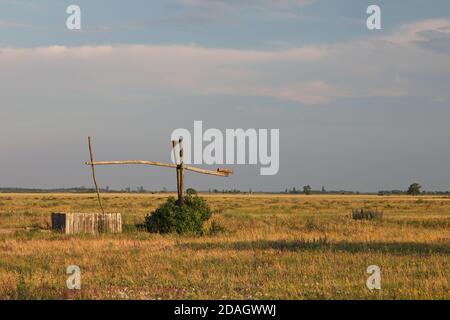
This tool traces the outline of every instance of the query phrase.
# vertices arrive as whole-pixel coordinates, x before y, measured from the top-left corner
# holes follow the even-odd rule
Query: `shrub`
[[[383,217],[383,212],[374,210],[366,209],[357,209],[352,211],[352,218],[355,220],[369,220],[382,219]]]
[[[192,188],[188,188],[186,191],[186,194],[191,196],[196,195],[197,195],[198,192],[196,190]]]
[[[202,234],[204,233],[204,222],[211,218],[212,212],[204,199],[200,197],[187,195],[184,199],[183,205],[179,206],[177,200],[173,197],[171,197],[151,214],[146,216],[144,225],[148,231],[154,233]]]

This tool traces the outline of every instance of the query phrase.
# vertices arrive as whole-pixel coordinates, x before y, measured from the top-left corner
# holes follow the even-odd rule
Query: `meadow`
[[[212,227],[204,236],[191,236],[150,234],[141,228],[145,216],[167,199],[168,194],[107,194],[103,195],[106,212],[122,212],[124,224],[123,234],[77,235],[69,236],[51,232],[50,218],[51,212],[94,212],[98,210],[95,194],[0,194],[0,299],[450,299],[450,196],[387,196],[365,195],[352,196],[328,195],[237,195],[207,194],[203,195],[213,210]],[[79,265],[82,273],[82,290],[68,290],[66,286],[66,268],[70,265]],[[379,265],[382,273],[382,290],[371,291],[366,288],[367,270],[368,265]],[[385,212],[382,220],[352,220],[351,209],[370,208]]]

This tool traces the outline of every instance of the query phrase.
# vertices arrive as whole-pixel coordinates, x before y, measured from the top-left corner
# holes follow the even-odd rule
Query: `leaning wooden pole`
[[[98,202],[102,213],[103,214],[105,213],[104,210],[101,199],[100,193],[96,179],[95,171],[95,167],[94,163],[92,147],[91,141],[91,137],[89,135],[88,140],[89,149],[90,157],[90,161],[92,170],[92,174],[93,180],[97,195]]]

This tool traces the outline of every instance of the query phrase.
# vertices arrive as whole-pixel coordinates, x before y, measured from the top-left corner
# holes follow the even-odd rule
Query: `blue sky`
[[[0,105],[0,165],[1,186],[45,187],[91,185],[89,170],[82,165],[86,158],[86,135],[93,135],[98,159],[145,159],[165,161],[170,153],[168,141],[171,132],[177,128],[192,129],[194,120],[202,120],[206,128],[280,128],[280,173],[272,177],[261,177],[257,166],[236,166],[236,177],[229,179],[189,176],[188,184],[199,189],[230,188],[261,190],[282,190],[309,184],[316,188],[374,191],[381,189],[403,189],[416,180],[427,189],[450,190],[450,128],[450,1],[397,0],[393,1],[251,0],[85,1],[50,1],[0,0],[0,88],[3,101]],[[173,173],[151,168],[103,168],[98,172],[101,183],[115,188],[143,186],[150,189],[175,188]],[[66,7],[77,3],[82,9],[82,31],[70,31],[65,28]],[[369,4],[379,4],[382,10],[382,30],[370,31],[365,27],[366,9]]]
[[[383,29],[380,33],[388,33],[406,23],[435,18],[449,17],[450,3],[444,0],[403,0],[385,1],[344,0],[336,1],[324,0],[306,1],[246,0],[242,1],[226,0],[176,0],[156,1],[134,0],[127,2],[116,0],[75,1],[47,0],[38,1],[14,0],[2,0],[0,4],[2,8],[0,17],[3,24],[0,34],[2,44],[8,46],[29,47],[61,44],[65,45],[112,44],[136,43],[153,45],[168,44],[195,44],[206,47],[247,48],[267,48],[293,46],[315,43],[331,43],[353,38],[371,36],[371,32],[365,28],[365,11],[368,5],[375,3],[383,8]],[[65,12],[67,6],[76,3],[82,8],[83,18],[83,32],[69,33],[63,28],[66,17]]]

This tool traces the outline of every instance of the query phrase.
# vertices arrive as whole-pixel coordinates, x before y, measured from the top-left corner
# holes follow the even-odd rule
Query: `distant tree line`
[[[9,187],[0,188],[0,193],[91,193],[95,192],[95,188],[89,188],[82,186],[81,187],[61,188],[51,188],[47,189],[43,188],[23,188]],[[320,190],[314,190],[310,185],[306,185],[300,188],[294,187],[290,189],[286,188],[284,191],[278,192],[268,192],[256,191],[256,193],[264,193],[271,194],[275,193],[286,194],[302,194],[309,195],[318,194],[341,195],[357,195],[362,193],[358,191],[338,190],[326,190],[323,185]],[[414,182],[405,190],[378,190],[378,195],[450,195],[450,191],[422,191],[422,186],[418,183]],[[107,186],[99,190],[103,193],[164,193],[173,192],[164,187],[160,190],[146,190],[142,185],[134,188],[128,187],[118,190],[111,189]],[[231,189],[210,189],[205,192],[219,194],[235,194],[246,193],[250,194],[254,193],[251,188],[247,191],[242,191],[236,188]],[[191,188],[187,188],[192,192],[198,192]],[[368,194],[377,194],[377,193],[365,193]]]
[[[95,192],[95,188],[89,188],[82,186],[81,187],[59,188],[28,188],[6,187],[0,188],[0,193],[91,193]],[[148,191],[144,189],[145,188],[141,186],[134,189],[129,187],[119,190],[113,190],[108,187],[100,188],[100,192],[105,193],[124,193],[122,192],[131,193],[145,193],[153,191]]]
[[[211,193],[215,193],[232,194],[237,194],[241,193],[241,190],[237,189],[224,189],[220,190],[216,189],[211,189],[207,192]],[[251,191],[250,192],[251,194]]]
[[[378,192],[379,195],[422,195],[450,195],[450,191],[421,191],[422,187],[419,183],[415,182],[410,185],[407,190],[383,190]]]
[[[318,194],[339,194],[346,195],[359,194],[361,193],[357,191],[339,190],[333,190],[327,191],[324,186],[319,190],[313,190],[311,186],[310,185],[306,185],[301,188],[298,188],[294,187],[291,189],[286,188],[282,193],[287,194],[303,194],[307,195]]]
[[[422,187],[418,182],[414,182],[405,190],[381,190],[377,193],[380,195],[441,195],[450,195],[450,191],[422,191]],[[357,195],[362,193],[358,191],[338,190],[326,190],[324,186],[322,186],[321,190],[314,190],[309,186],[311,185],[307,185],[302,188],[298,188],[294,187],[291,189],[286,188],[282,193],[287,194],[302,194],[309,195],[313,194],[348,195]],[[374,193],[366,193],[369,194],[376,194]]]

